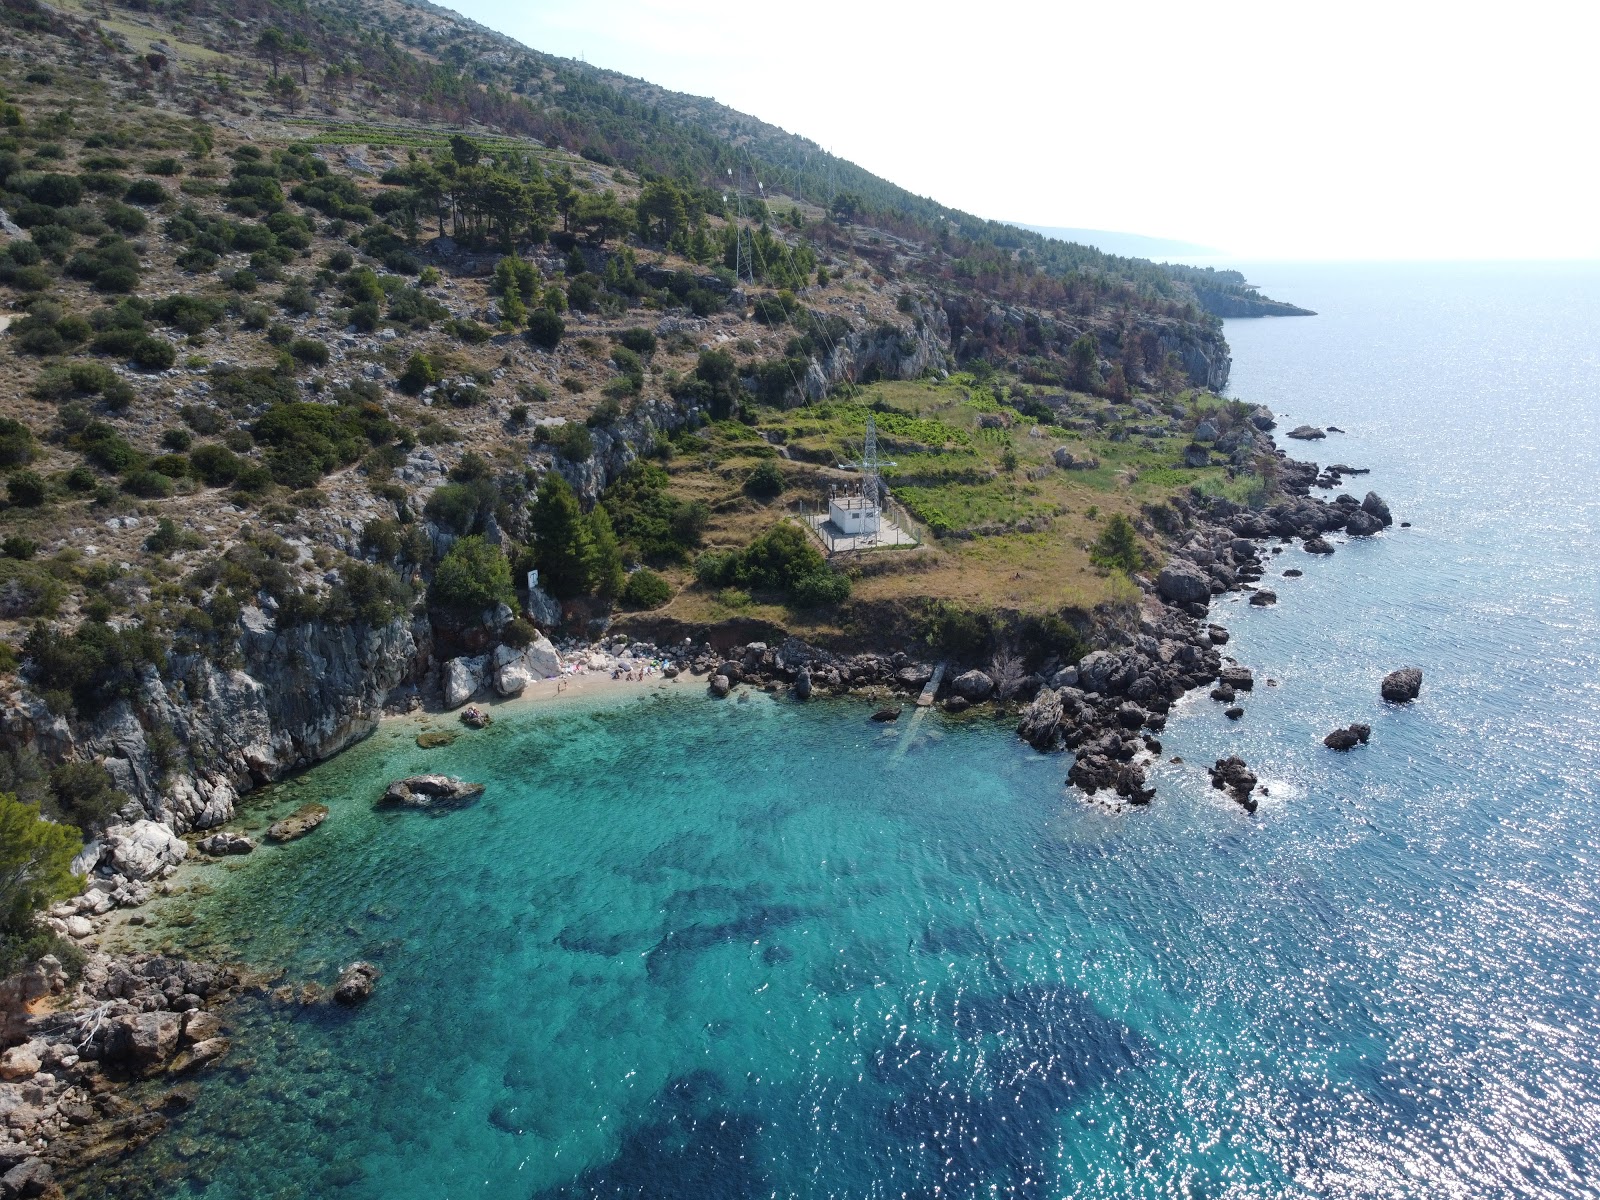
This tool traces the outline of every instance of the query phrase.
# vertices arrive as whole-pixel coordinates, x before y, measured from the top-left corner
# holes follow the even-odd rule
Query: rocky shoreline
[[[1016,715],[1018,736],[1042,753],[1072,753],[1064,785],[1111,807],[1147,805],[1156,795],[1148,774],[1162,752],[1161,734],[1174,703],[1198,688],[1231,705],[1255,686],[1254,672],[1225,654],[1229,631],[1209,619],[1213,598],[1244,589],[1260,604],[1277,598],[1259,585],[1272,558],[1296,542],[1309,554],[1333,554],[1327,534],[1369,537],[1394,523],[1388,505],[1375,493],[1323,501],[1309,494],[1359,470],[1297,462],[1278,453],[1279,503],[1257,510],[1197,494],[1171,502],[1168,561],[1154,577],[1135,576],[1143,597],[1135,612],[1096,628],[1098,647],[1071,663],[1048,655],[1000,654],[986,664],[933,661],[905,650],[839,653],[790,636],[773,645],[758,639],[720,648],[692,637],[670,646],[623,635],[557,645],[543,635],[519,647],[497,643],[510,612],[487,615],[485,651],[437,662],[427,629],[403,623],[370,631],[300,629],[281,635],[258,631],[247,663],[265,678],[198,665],[190,672],[185,709],[152,679],[145,702],[167,704],[176,728],[210,740],[228,727],[226,750],[211,773],[157,784],[137,721],[117,711],[77,741],[63,721],[13,707],[4,717],[9,733],[24,728],[41,748],[97,754],[134,799],[127,812],[79,857],[88,888],[43,917],[53,933],[87,945],[121,909],[134,909],[173,889],[170,877],[195,853],[215,862],[256,848],[249,837],[222,830],[243,791],[338,752],[375,729],[381,716],[428,709],[487,716],[467,703],[483,695],[511,698],[574,667],[600,676],[703,680],[710,695],[727,698],[742,686],[795,697],[856,696],[873,702],[873,721],[895,721],[908,701],[932,702],[955,715],[979,706]],[[0,1077],[0,1197],[52,1194],[51,1170],[80,1170],[144,1144],[193,1099],[187,1078],[222,1058],[229,1048],[217,1010],[259,982],[239,968],[146,953],[117,958],[93,950],[75,988],[53,958],[0,985],[6,1049]],[[377,804],[438,815],[471,802],[482,788],[437,775],[394,782]],[[1258,778],[1242,760],[1229,756],[1210,768],[1213,785],[1255,812]],[[377,969],[359,962],[345,969],[332,1001],[357,1004],[373,991]],[[268,829],[270,842],[306,836],[328,815],[325,806],[308,805]],[[1385,680],[1385,700],[1414,698],[1421,674],[1410,668]],[[287,699],[279,691],[309,664],[326,672],[309,694]],[[124,1095],[133,1085],[171,1076],[178,1085],[135,1102]],[[1366,741],[1366,726],[1330,733],[1327,745],[1342,750]],[[327,999],[316,989],[287,990],[288,1003]]]

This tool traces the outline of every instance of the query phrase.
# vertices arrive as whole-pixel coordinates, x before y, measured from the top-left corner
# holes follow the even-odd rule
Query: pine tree
[[[603,506],[597,505],[589,516],[589,530],[590,546],[589,571],[592,587],[598,596],[608,601],[617,599],[627,582],[620,550],[609,515]]]
[[[592,556],[590,528],[581,512],[577,497],[564,479],[554,470],[547,472],[538,489],[530,523],[534,538],[534,561],[540,573],[540,587],[559,599],[569,599],[589,591]]]

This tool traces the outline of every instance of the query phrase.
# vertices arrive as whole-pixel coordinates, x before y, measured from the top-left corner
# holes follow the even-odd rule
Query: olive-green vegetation
[[[43,819],[37,807],[22,803],[10,793],[0,793],[0,978],[9,974],[18,966],[55,948],[58,942],[34,924],[33,915],[48,904],[76,892],[78,884],[70,870],[70,862],[83,844],[77,829]]]

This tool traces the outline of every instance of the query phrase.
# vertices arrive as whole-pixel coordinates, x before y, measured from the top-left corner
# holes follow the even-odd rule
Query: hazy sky
[[[918,193],[984,216],[1041,224],[1127,231],[1197,242],[1239,257],[1600,257],[1600,3],[1521,0],[1515,4],[1249,0],[1066,3],[875,3],[871,0],[811,0],[804,4],[717,0],[452,0],[456,10],[535,47],[715,99],[797,133]]]

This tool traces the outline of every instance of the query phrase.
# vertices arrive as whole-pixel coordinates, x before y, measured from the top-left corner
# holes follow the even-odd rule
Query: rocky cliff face
[[[154,820],[178,832],[215,827],[232,817],[238,796],[251,788],[327,758],[372,733],[393,691],[425,669],[430,639],[425,624],[399,618],[379,628],[313,623],[280,630],[260,609],[247,609],[241,621],[240,665],[224,667],[198,656],[173,657],[164,676],[148,667],[134,699],[119,701],[91,721],[70,724],[24,693],[11,697],[0,719],[0,730],[11,744],[24,745],[51,759],[98,758],[131,801],[124,818]],[[169,731],[179,749],[162,763],[158,730]]]

